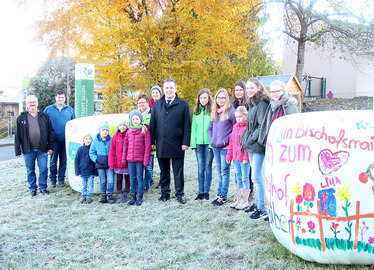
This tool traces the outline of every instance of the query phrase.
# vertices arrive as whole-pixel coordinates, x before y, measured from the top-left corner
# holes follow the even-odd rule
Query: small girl
[[[75,160],[75,172],[76,176],[80,175],[81,179],[82,187],[81,193],[82,191],[80,202],[89,204],[92,203],[93,190],[94,186],[95,167],[95,163],[91,160],[89,156],[89,152],[92,140],[91,135],[85,135],[83,139],[83,145],[79,147],[76,153]]]
[[[226,89],[219,89],[216,94],[212,109],[211,120],[209,124],[208,133],[210,143],[213,149],[213,152],[218,174],[218,188],[217,197],[212,202],[213,205],[221,206],[227,202],[227,197],[230,179],[230,164],[227,164],[226,159],[230,138],[234,124],[236,124],[235,111],[230,102],[229,96]]]
[[[117,176],[117,196],[116,203],[124,203],[129,200],[128,196],[130,191],[130,182],[129,171],[127,166],[123,165],[122,160],[124,144],[127,128],[128,130],[128,125],[124,119],[119,124],[118,129],[116,133],[113,137],[109,152],[109,156],[108,160],[110,169],[113,169]],[[122,186],[123,178],[125,178],[125,188],[122,197]]]
[[[146,125],[142,123],[143,117],[140,111],[134,109],[129,116],[130,122],[126,137],[125,136],[124,150],[122,159],[122,163],[128,165],[130,175],[131,191],[131,200],[127,203],[130,205],[136,204],[137,205],[141,205],[144,191],[143,170],[143,166],[148,166],[150,161],[151,145],[151,141],[149,129]]]
[[[90,158],[96,164],[95,166],[98,171],[99,176],[100,180],[100,187],[102,196],[99,201],[100,203],[104,203],[108,202],[112,204],[114,202],[112,194],[114,189],[114,173],[113,169],[110,169],[108,163],[108,158],[111,141],[111,137],[109,134],[109,125],[107,121],[100,123],[99,131],[95,138],[89,151]]]
[[[191,139],[191,148],[196,152],[196,156],[198,165],[198,175],[199,193],[195,199],[196,200],[200,200],[204,199],[209,200],[209,194],[211,185],[212,177],[212,167],[213,155],[212,148],[210,145],[208,135],[208,130],[210,118],[211,109],[213,101],[211,94],[209,89],[205,88],[198,93],[195,103],[193,114],[192,124]]]
[[[249,207],[249,196],[251,191],[250,188],[249,179],[250,165],[248,156],[248,152],[242,152],[241,142],[241,138],[246,128],[247,109],[243,106],[238,106],[235,112],[235,115],[237,123],[234,125],[230,140],[229,148],[226,157],[227,164],[230,164],[233,159],[236,176],[237,183],[236,194],[236,199],[234,203],[229,206],[239,210],[242,210]]]

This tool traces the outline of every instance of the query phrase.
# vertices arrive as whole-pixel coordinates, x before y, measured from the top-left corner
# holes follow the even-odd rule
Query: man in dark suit
[[[177,88],[175,80],[169,78],[165,80],[163,84],[164,96],[154,103],[150,123],[152,149],[156,149],[156,153],[160,168],[161,196],[158,200],[165,201],[170,200],[170,160],[173,168],[176,196],[180,204],[185,204],[184,193],[184,151],[188,149],[190,143],[191,123],[191,118],[189,106],[187,101],[177,96],[176,93]]]

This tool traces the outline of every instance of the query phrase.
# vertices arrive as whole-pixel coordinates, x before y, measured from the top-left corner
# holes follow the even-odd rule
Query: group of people
[[[117,203],[126,202],[130,205],[141,205],[144,197],[153,181],[154,158],[156,154],[160,170],[160,179],[161,195],[159,200],[164,202],[170,199],[170,165],[173,169],[175,192],[178,203],[185,204],[184,191],[184,155],[189,146],[195,151],[198,165],[198,194],[195,200],[210,200],[210,191],[212,180],[212,163],[215,158],[218,178],[218,189],[216,197],[211,201],[213,205],[220,206],[226,203],[230,180],[230,166],[233,161],[236,178],[236,199],[230,207],[252,213],[250,217],[254,219],[266,217],[264,181],[262,175],[262,170],[268,131],[273,121],[282,116],[299,112],[296,99],[287,94],[283,81],[275,81],[271,83],[269,93],[257,78],[251,78],[247,82],[239,81],[235,84],[231,100],[226,89],[219,89],[213,98],[209,89],[205,88],[198,93],[193,109],[192,120],[188,103],[176,94],[177,85],[174,79],[166,79],[163,83],[163,92],[158,85],[151,88],[151,99],[145,94],[140,94],[137,98],[138,110],[131,111],[128,119],[122,119],[113,138],[109,134],[109,126],[107,122],[100,123],[98,134],[93,138],[89,135],[84,136],[82,146],[78,149],[75,160],[75,173],[82,178],[82,191],[81,202],[92,203],[93,181],[95,173],[99,174],[100,181],[101,197],[99,201],[113,203],[114,175],[117,174]],[[26,100],[28,111],[21,114],[17,120],[16,153],[21,144],[25,159],[31,193],[36,195],[35,174],[30,173],[27,158],[29,152],[34,152],[47,157],[47,152],[54,152],[61,148],[60,143],[64,138],[55,130],[63,125],[51,117],[53,129],[50,124],[48,114],[57,115],[50,106],[45,109],[47,115],[37,111],[37,99],[30,95]],[[36,129],[40,130],[39,140],[30,147],[30,140],[24,140],[25,133],[34,134]],[[39,181],[41,194],[46,192],[46,171],[41,170]],[[56,162],[51,156],[51,184],[55,187],[56,179],[56,169],[52,169]],[[38,128],[30,128],[32,117],[38,116],[39,122]],[[67,168],[60,165],[58,178],[60,185],[64,183],[62,170]],[[62,101],[56,93],[56,107],[62,115],[63,109],[58,106]],[[38,160],[39,168],[41,165],[38,155],[34,155]],[[251,204],[255,191],[255,202]],[[64,158],[64,154],[60,154],[60,160]],[[125,188],[121,185],[125,178]],[[26,124],[29,128],[21,128]]]

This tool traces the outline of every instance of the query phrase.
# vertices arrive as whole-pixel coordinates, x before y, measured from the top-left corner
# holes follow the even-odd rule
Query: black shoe
[[[209,194],[210,193],[204,193],[204,198],[205,200],[209,200],[210,199]]]
[[[216,198],[210,203],[214,205],[219,205],[219,201],[221,200],[221,195],[219,195],[217,194]]]
[[[37,191],[31,191],[31,197],[35,197],[37,195]]]
[[[41,190],[40,193],[44,195],[48,195],[50,192],[47,190]]]
[[[170,196],[164,195],[163,195],[158,199],[161,201],[165,202],[169,200],[170,200]]]
[[[178,198],[178,202],[181,204],[186,204],[186,201],[183,196],[179,196]]]
[[[269,217],[267,216],[263,219],[265,223],[266,222],[269,223]]]
[[[108,194],[107,197],[107,202],[111,204],[115,203],[114,202],[114,200],[112,194]]]
[[[263,211],[259,209],[258,209],[249,217],[252,219],[258,219],[264,217],[268,216],[267,215],[266,211]]]
[[[218,206],[222,206],[223,204],[227,203],[227,198],[222,196],[221,197],[221,198],[217,203],[216,205]]]
[[[86,201],[86,197],[85,196],[81,196],[80,203],[85,203]]]
[[[102,195],[99,201],[101,203],[106,203],[107,202],[106,195]]]
[[[143,203],[142,202],[143,195],[138,195],[136,201],[136,205],[139,206]]]
[[[252,204],[252,205],[249,209],[243,210],[248,213],[249,212],[255,212],[253,211],[257,210],[257,206],[254,204]]]
[[[87,197],[86,199],[86,203],[89,204],[93,202],[93,199],[91,197]]]
[[[156,187],[156,189],[162,188],[161,187],[161,183],[160,181]]]
[[[204,194],[203,193],[199,193],[195,199],[196,200],[203,200],[204,198]]]
[[[59,182],[59,186],[61,187],[65,187],[65,183],[63,182]]]
[[[54,181],[50,181],[51,183],[52,188],[56,188],[56,182]]]
[[[128,201],[128,205],[134,205],[136,201],[136,194],[131,194],[131,198],[129,202]]]

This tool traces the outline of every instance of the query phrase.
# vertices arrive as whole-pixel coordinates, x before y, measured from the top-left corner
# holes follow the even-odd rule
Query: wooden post
[[[359,225],[360,219],[360,201],[356,201],[356,213],[355,218],[356,216],[355,232],[354,249],[357,249],[358,241],[359,227],[360,223]]]
[[[320,232],[320,239],[323,253],[326,249],[326,243],[325,243],[323,227],[322,221],[321,206],[321,200],[318,199],[317,202],[318,216],[318,220]]]

